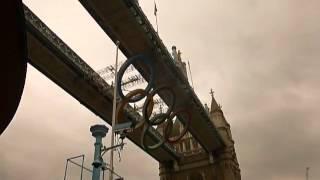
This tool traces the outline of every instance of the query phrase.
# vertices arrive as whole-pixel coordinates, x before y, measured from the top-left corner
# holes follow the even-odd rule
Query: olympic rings
[[[150,71],[150,78],[147,86],[145,89],[146,92],[149,92],[152,88],[154,81],[154,67],[150,60],[145,56],[143,55],[137,55],[133,57],[132,57],[123,63],[123,64],[120,68],[118,74],[118,78],[116,83],[118,91],[119,96],[123,99],[125,97],[122,90],[121,91],[122,78],[127,68],[138,61],[143,61],[148,67]],[[131,102],[136,102],[144,98],[146,96],[139,95],[141,96],[136,96],[129,99],[128,98],[128,102],[133,103]]]
[[[174,110],[176,99],[175,93],[171,87],[167,86],[162,86],[158,88],[151,90],[154,82],[154,66],[150,60],[148,60],[146,56],[142,55],[136,55],[125,62],[120,68],[118,74],[119,77],[116,85],[118,89],[118,93],[121,98],[121,100],[117,108],[116,114],[118,121],[124,121],[124,110],[126,106],[130,103],[136,102],[146,97],[146,99],[143,105],[142,114],[142,118],[135,123],[132,128],[135,129],[142,127],[141,142],[142,147],[146,150],[152,150],[156,149],[160,147],[166,142],[173,144],[178,142],[186,133],[189,128],[191,119],[191,113],[188,109],[184,109]],[[137,62],[139,59],[146,64],[150,71],[150,78],[147,87],[144,89],[136,89],[124,95],[121,89],[121,84],[124,73],[129,66]],[[154,105],[154,101],[153,97],[157,94],[166,94],[171,96],[170,103],[166,112],[164,113],[157,114],[151,117]],[[181,114],[186,114],[187,118],[184,122],[184,128],[182,132],[176,137],[170,137],[173,129],[173,118],[177,116],[181,117]],[[165,123],[162,131],[163,137],[161,138],[156,135],[152,134],[152,126],[161,124]],[[147,138],[147,134],[151,135],[153,136],[148,136],[150,140],[156,141],[155,144],[149,145],[146,143],[150,143]]]

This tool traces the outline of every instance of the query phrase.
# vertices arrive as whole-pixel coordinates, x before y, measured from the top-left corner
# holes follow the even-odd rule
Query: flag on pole
[[[158,12],[156,4],[154,1],[155,6],[154,7],[154,15],[157,16],[157,10]]]

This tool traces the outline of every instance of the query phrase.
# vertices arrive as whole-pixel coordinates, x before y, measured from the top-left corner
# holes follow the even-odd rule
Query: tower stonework
[[[211,120],[217,129],[225,146],[221,149],[214,152],[209,153],[205,152],[192,135],[188,133],[184,136],[180,142],[174,145],[175,150],[180,153],[183,154],[183,158],[177,162],[159,163],[159,172],[160,180],[241,180],[239,164],[237,160],[236,154],[229,124],[226,120],[220,105],[216,101],[212,93],[212,99],[211,106],[209,114]],[[178,133],[182,130],[181,124],[175,121],[174,125],[173,136]],[[161,127],[157,127],[160,129]]]

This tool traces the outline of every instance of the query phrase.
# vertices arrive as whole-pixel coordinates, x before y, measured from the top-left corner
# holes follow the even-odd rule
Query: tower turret
[[[173,59],[175,63],[175,65],[178,60],[178,55],[177,51],[176,46],[172,46],[172,53]]]
[[[211,103],[210,116],[211,120],[214,124],[216,128],[217,128],[219,133],[222,138],[222,139],[226,146],[232,146],[234,142],[233,141],[230,129],[230,125],[229,124],[226,120],[224,116],[223,112],[220,105],[217,103],[214,97],[214,93],[211,88],[210,95],[211,93]]]
[[[179,49],[177,53],[177,49],[176,46],[172,46],[172,56],[175,64],[182,72],[187,79],[188,79],[187,72],[186,63],[182,61],[181,54],[182,54],[180,50]]]
[[[225,145],[225,146],[217,155],[217,159],[220,163],[220,166],[224,167],[220,169],[222,169],[221,175],[222,173],[224,177],[226,179],[241,179],[239,165],[235,151],[234,145],[234,141],[231,134],[230,124],[226,121],[221,105],[216,102],[213,91],[211,90],[210,92],[212,100],[211,101],[211,105],[210,116],[211,120],[214,124],[217,129],[220,136]]]
[[[160,163],[159,171],[160,169],[160,180],[176,180],[180,179],[199,180],[213,179],[222,180],[241,180],[239,165],[238,163],[230,130],[230,126],[225,119],[221,106],[217,103],[213,95],[213,91],[211,89],[211,109],[205,104],[206,110],[212,122],[215,126],[223,141],[225,146],[212,152],[206,152],[196,140],[189,132],[177,143],[173,144],[176,151],[181,154],[183,158],[178,161],[174,161],[171,163]],[[183,126],[177,119],[175,119],[171,136],[176,136],[181,133]],[[158,126],[157,130],[163,130],[163,126]]]

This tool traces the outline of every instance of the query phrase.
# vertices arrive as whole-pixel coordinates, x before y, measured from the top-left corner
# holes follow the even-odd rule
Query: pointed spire
[[[204,105],[204,106],[207,113],[210,114],[210,110],[206,102]]]
[[[220,109],[220,107],[218,103],[216,101],[214,97],[214,92],[211,88],[210,93],[212,98],[211,103],[211,110],[210,111],[211,113],[219,109]]]
[[[180,50],[178,50],[178,59],[181,63],[182,60],[181,57],[181,53],[182,54]]]
[[[210,92],[211,95],[213,99],[214,97],[214,92],[211,87]]]
[[[178,55],[176,46],[172,46],[172,56],[175,63],[175,65],[178,60]]]

